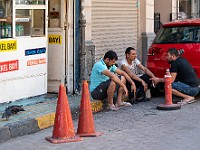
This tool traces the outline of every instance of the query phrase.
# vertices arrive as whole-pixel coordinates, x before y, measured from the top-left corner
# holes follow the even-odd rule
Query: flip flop
[[[179,101],[181,102],[177,102],[177,104],[182,105],[186,105],[188,103],[184,101]]]
[[[114,111],[116,111],[120,109],[113,105],[110,106],[109,107],[108,105],[107,110]]]
[[[117,107],[130,106],[132,106],[132,104],[128,102],[121,102],[121,104],[120,105],[116,104]]]
[[[177,104],[183,105],[187,104],[191,104],[195,102],[195,99],[193,99],[186,102],[186,101],[177,102]]]
[[[195,101],[195,99],[192,99],[192,100],[185,102],[188,104],[194,103]]]

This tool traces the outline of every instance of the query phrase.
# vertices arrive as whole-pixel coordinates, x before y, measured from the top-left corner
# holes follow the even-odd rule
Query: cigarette
[[[153,83],[152,84],[152,85],[155,89],[155,84]]]

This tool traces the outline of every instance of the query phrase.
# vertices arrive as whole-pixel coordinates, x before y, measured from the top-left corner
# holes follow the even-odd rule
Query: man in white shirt
[[[132,79],[135,82],[136,86],[138,92],[136,92],[136,101],[140,102],[141,101],[145,101],[149,100],[150,96],[150,91],[149,89],[151,85],[151,81],[149,79],[150,77],[153,78],[155,77],[153,73],[147,68],[143,66],[139,60],[137,58],[137,52],[134,48],[130,47],[128,47],[125,52],[125,54],[126,58],[119,63],[119,68],[120,68],[128,74]],[[127,83],[127,88],[129,91],[129,99],[131,103],[134,103],[135,101],[135,97],[131,91],[130,89],[130,85],[128,84]],[[139,69],[145,73],[146,74],[139,74],[138,68]],[[148,98],[147,96],[148,94]]]

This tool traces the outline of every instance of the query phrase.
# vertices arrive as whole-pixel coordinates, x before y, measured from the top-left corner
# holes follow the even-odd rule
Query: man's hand
[[[124,84],[123,88],[125,93],[125,97],[129,96],[128,95],[128,90]]]
[[[160,82],[160,78],[154,77],[149,79],[155,84],[155,85]]]
[[[136,91],[136,85],[134,84],[131,85],[131,90],[134,94],[135,97]]]
[[[142,80],[142,82],[141,82],[144,87],[144,91],[146,91],[148,88],[147,84],[145,84],[147,83]]]

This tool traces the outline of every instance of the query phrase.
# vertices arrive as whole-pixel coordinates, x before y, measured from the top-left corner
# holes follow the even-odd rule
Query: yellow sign
[[[49,35],[48,38],[48,43],[51,44],[62,44],[62,39],[61,35]]]
[[[49,127],[54,125],[55,113],[49,113],[51,114],[47,114],[37,118],[35,119],[37,120],[39,129],[45,129]]]
[[[17,50],[17,40],[7,40],[5,41],[0,41],[0,52],[4,52],[13,51]]]

